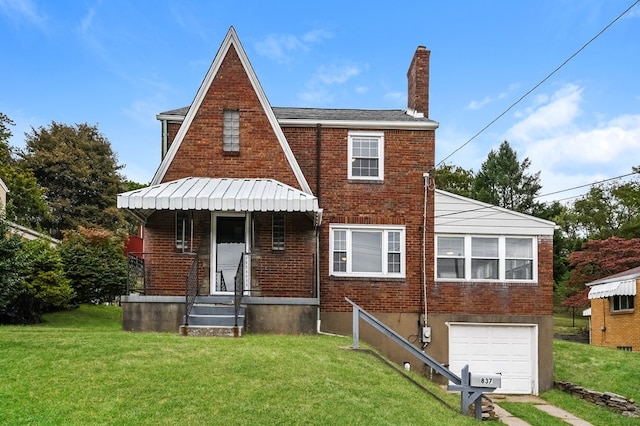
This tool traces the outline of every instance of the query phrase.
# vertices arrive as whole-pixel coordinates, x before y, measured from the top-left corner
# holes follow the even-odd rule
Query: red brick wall
[[[321,206],[324,210],[320,239],[321,308],[327,312],[345,312],[352,308],[343,298],[348,297],[366,309],[377,312],[419,312],[421,307],[422,281],[422,221],[424,181],[423,174],[433,168],[435,135],[433,131],[384,130],[384,182],[361,182],[348,180],[348,129],[321,128],[321,161],[320,170],[321,182],[319,196]],[[407,251],[406,258],[406,279],[382,279],[329,277],[329,227],[330,223],[363,224],[400,224],[406,226],[405,234]],[[285,134],[312,189],[316,192],[316,128],[284,128]],[[433,191],[428,198],[428,229],[433,229]],[[428,274],[433,275],[433,251],[428,249],[427,257]],[[427,247],[433,247],[433,232],[427,235]]]
[[[314,265],[315,247],[315,233],[312,222],[309,217],[302,213],[295,213],[285,214],[285,250],[272,250],[272,213],[256,213],[254,217],[254,224],[255,236],[252,260],[253,265],[252,272],[257,288],[252,289],[252,295],[268,297],[300,297],[307,298],[315,296],[316,290]]]
[[[447,314],[492,315],[552,315],[553,305],[553,241],[551,236],[538,238],[538,283],[530,283],[477,282],[471,283],[449,282],[432,282],[428,290],[429,313]]]
[[[249,178],[270,177],[297,188],[299,186],[251,83],[244,70],[235,49],[231,46],[191,124],[180,147],[166,173],[162,182],[170,181],[190,176],[203,177]],[[240,110],[240,154],[236,155],[223,152],[222,138],[223,130],[223,112],[226,109]]]

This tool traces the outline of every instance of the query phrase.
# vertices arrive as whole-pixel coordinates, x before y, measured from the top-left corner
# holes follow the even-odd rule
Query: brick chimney
[[[408,108],[418,113],[422,113],[426,117],[428,117],[429,109],[429,63],[430,51],[424,46],[418,46],[414,55],[407,74],[408,82]]]

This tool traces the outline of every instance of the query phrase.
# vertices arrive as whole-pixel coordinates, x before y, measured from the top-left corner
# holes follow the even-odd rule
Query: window
[[[192,242],[193,244],[193,220],[189,212],[179,211],[176,214],[175,238],[176,248],[181,250],[183,252],[193,252]]]
[[[625,296],[620,295],[616,295],[611,297],[611,308],[612,312],[634,310],[634,296],[624,295]]]
[[[405,229],[401,226],[388,227],[384,226],[330,225],[330,249],[331,253],[330,274],[338,276],[378,277],[402,278],[405,276]]]
[[[460,235],[441,235],[436,237],[436,278],[443,279],[478,281],[484,280],[517,281],[533,281],[537,278],[536,271],[536,239],[532,237],[503,237]]]
[[[228,152],[239,152],[239,110],[225,110],[223,114],[224,115],[223,132],[223,151]]]
[[[437,278],[456,278],[461,279],[465,278],[465,262],[464,239],[463,237],[439,237],[438,240],[437,263]]]
[[[350,132],[348,139],[348,148],[349,154],[348,163],[348,179],[373,180],[383,180],[384,152],[384,134],[381,132]]]
[[[283,213],[274,213],[272,217],[272,250],[277,251],[281,251],[285,249],[285,219]]]
[[[632,352],[633,350],[631,346],[617,346],[617,349],[623,351]]]

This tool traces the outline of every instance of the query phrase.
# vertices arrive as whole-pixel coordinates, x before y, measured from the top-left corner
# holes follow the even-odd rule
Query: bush
[[[21,287],[19,277],[19,266],[17,262],[17,255],[21,242],[16,236],[9,236],[9,230],[8,226],[2,217],[0,217],[0,323],[8,323],[13,322],[12,305],[19,295],[21,291]]]
[[[104,229],[79,227],[78,231],[67,231],[60,246],[60,250],[66,273],[66,277],[71,280],[71,286],[76,292],[75,303],[102,303],[114,301],[125,290],[127,279],[127,263],[124,254],[124,238]]]

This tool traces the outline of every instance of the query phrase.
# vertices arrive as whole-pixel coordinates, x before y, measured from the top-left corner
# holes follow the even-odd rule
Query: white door
[[[211,294],[234,294],[237,274],[242,274],[244,289],[248,289],[248,259],[243,257],[249,250],[249,216],[242,213],[212,213],[212,261]]]
[[[470,373],[502,373],[502,387],[497,389],[494,393],[515,394],[538,394],[537,367],[537,325],[449,323],[449,369],[458,375],[463,367],[468,364]]]

